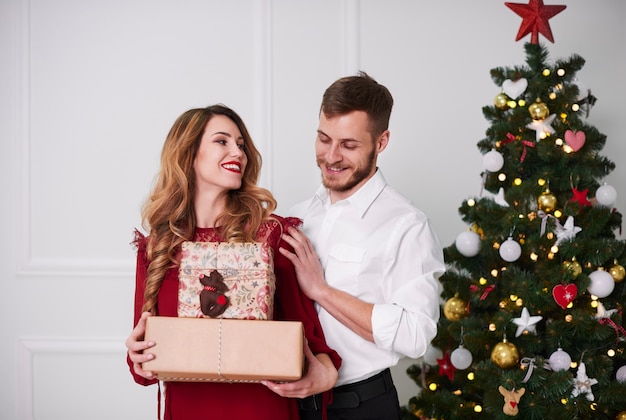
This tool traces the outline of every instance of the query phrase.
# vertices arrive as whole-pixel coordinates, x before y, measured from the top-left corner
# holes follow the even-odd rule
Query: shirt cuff
[[[375,304],[372,313],[372,332],[375,343],[379,348],[389,351],[393,350],[393,344],[397,331],[398,326],[401,320],[403,309],[401,306],[393,304]]]

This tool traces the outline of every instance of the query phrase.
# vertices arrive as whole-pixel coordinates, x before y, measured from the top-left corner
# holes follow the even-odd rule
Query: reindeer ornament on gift
[[[202,313],[212,318],[217,317],[223,313],[229,305],[229,300],[225,293],[229,290],[225,283],[221,274],[217,270],[213,270],[208,277],[203,274],[198,278],[203,286],[203,288],[200,294],[200,306]]]

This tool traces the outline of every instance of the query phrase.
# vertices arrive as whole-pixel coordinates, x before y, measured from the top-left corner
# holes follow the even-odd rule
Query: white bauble
[[[451,362],[454,367],[459,370],[463,370],[468,368],[472,363],[473,359],[471,353],[461,345],[451,353]]]
[[[504,159],[501,153],[500,153],[495,150],[491,150],[490,152],[486,153],[483,157],[483,165],[486,170],[490,172],[497,172],[503,167],[504,163]]]
[[[508,239],[501,244],[499,249],[499,253],[503,260],[510,262],[516,261],[521,256],[522,250],[520,244],[509,237]]]
[[[442,358],[443,360],[443,354],[442,350],[438,348],[431,345],[429,345],[426,350],[425,354],[421,357],[426,364],[430,365],[435,366],[438,364],[437,359],[441,360]]]
[[[612,207],[615,203],[617,198],[617,194],[616,189],[612,186],[607,184],[603,184],[605,185],[600,186],[596,191],[595,197],[598,203],[604,206],[608,207]]]
[[[615,282],[613,278],[609,272],[601,270],[597,270],[588,275],[591,281],[587,289],[589,293],[598,297],[599,298],[603,298],[609,296],[612,292],[615,286]]]
[[[475,256],[479,253],[480,249],[480,236],[476,232],[470,231],[464,231],[458,235],[455,241],[456,247],[461,254],[467,257],[471,257]]]
[[[569,354],[564,351],[560,348],[559,348],[550,356],[549,361],[550,367],[553,371],[557,371],[566,370],[570,369],[571,362],[571,358]]]
[[[616,375],[616,379],[618,382],[623,384],[626,383],[626,365],[624,365],[617,370]]]

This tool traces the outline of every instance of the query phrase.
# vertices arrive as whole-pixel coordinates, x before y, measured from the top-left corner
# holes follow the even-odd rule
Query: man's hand
[[[289,227],[286,233],[282,235],[283,240],[293,247],[294,253],[282,248],[278,249],[285,257],[289,259],[294,266],[297,279],[301,289],[309,298],[315,301],[320,301],[322,293],[328,286],[325,280],[323,268],[320,262],[319,258],[307,236],[299,230],[293,227]]]

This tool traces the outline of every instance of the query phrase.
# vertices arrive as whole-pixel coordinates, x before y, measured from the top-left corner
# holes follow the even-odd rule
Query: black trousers
[[[328,407],[328,420],[401,420],[401,415],[397,392],[391,376],[390,369],[386,370],[372,377],[356,383],[336,387],[333,391],[333,401]],[[301,420],[322,420],[321,403],[321,397],[317,395],[299,401]]]

